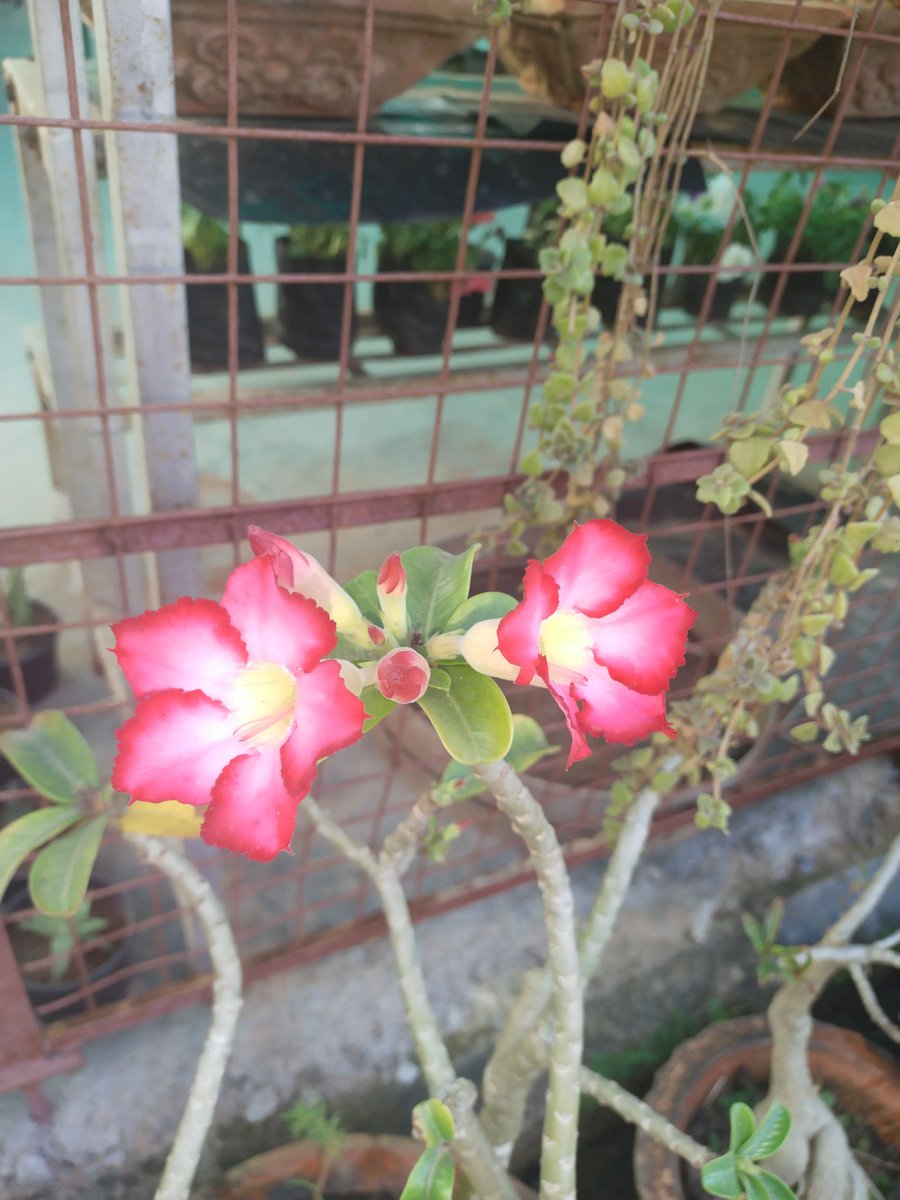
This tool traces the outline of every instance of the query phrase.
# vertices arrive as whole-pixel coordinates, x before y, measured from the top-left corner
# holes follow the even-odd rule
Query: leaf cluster
[[[868,211],[867,202],[861,194],[854,194],[845,182],[838,180],[825,181],[817,189],[797,251],[797,256],[800,261],[848,262],[858,238],[862,222]],[[761,207],[762,224],[776,233],[776,253],[783,250],[798,228],[807,200],[809,186],[794,173],[785,172],[778,179]]]
[[[9,625],[14,628],[20,628],[31,624],[33,619],[33,603],[26,590],[24,578],[24,572],[22,568],[11,568],[7,573],[5,588],[5,597],[6,615]]]
[[[784,982],[792,982],[810,965],[806,948],[789,947],[776,942],[777,935],[783,916],[784,905],[780,899],[776,899],[768,908],[762,921],[758,921],[749,914],[742,915],[742,925],[758,958],[757,977],[761,985],[775,978]]]
[[[700,1171],[704,1188],[710,1195],[731,1200],[798,1200],[791,1188],[775,1174],[760,1167],[759,1162],[771,1156],[782,1146],[790,1130],[791,1120],[787,1110],[779,1104],[773,1105],[758,1126],[751,1109],[744,1102],[735,1102],[730,1108],[730,1139],[727,1153],[705,1164]]]
[[[197,270],[201,272],[209,271],[218,266],[227,258],[229,241],[228,227],[225,223],[189,205],[181,205],[181,233],[183,245],[190,253]]]
[[[427,222],[402,222],[382,225],[379,243],[379,253],[381,264],[387,263],[396,268],[412,269],[423,272],[446,272],[455,269],[462,228],[461,223],[457,218]],[[475,265],[476,248],[469,244],[467,250],[465,267],[470,268]]]
[[[288,232],[289,250],[292,257],[301,258],[305,257],[326,260],[342,259],[346,257],[349,246],[349,229],[347,225],[339,224],[324,225],[292,225]]]

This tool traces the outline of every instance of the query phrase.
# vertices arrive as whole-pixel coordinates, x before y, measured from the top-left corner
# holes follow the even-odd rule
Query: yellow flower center
[[[549,667],[582,674],[593,664],[589,618],[579,613],[569,611],[553,613],[541,622],[539,636],[541,653],[546,657]]]
[[[228,703],[235,721],[234,733],[237,738],[255,746],[280,745],[290,732],[296,703],[296,687],[293,675],[284,667],[270,661],[250,665],[239,672],[229,690]]]

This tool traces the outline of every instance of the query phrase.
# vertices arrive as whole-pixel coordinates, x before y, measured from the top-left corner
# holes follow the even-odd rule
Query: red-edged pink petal
[[[541,675],[563,713],[572,739],[569,755],[566,766],[566,770],[575,762],[590,756],[591,750],[588,744],[582,724],[581,714],[578,708],[573,686],[555,683],[545,674]]]
[[[277,747],[267,747],[251,754],[243,754],[233,759],[223,771],[214,787],[212,803],[206,813],[201,830],[202,839],[212,845],[241,853],[256,861],[271,861],[281,850],[288,850],[294,831],[299,797],[289,795],[282,778],[280,758]]]
[[[312,666],[332,650],[336,642],[334,621],[313,602],[297,594],[288,592],[276,582],[273,558],[261,556],[237,567],[229,577],[222,603],[242,637],[251,661],[267,661],[305,670]]]
[[[183,598],[160,609],[120,622],[112,627],[116,638],[114,651],[127,678],[137,696],[173,688],[186,691],[198,689],[215,698],[224,698],[231,680],[247,661],[247,649],[223,606],[209,600]]]
[[[281,748],[281,760],[285,783],[291,793],[302,798],[307,793],[314,777],[317,762],[338,750],[352,744],[360,738],[366,714],[361,700],[348,690],[341,677],[339,664],[334,660],[320,663],[312,671],[296,676],[297,702],[295,726]]]
[[[597,662],[606,667],[613,678],[628,687],[649,695],[665,691],[679,667],[684,664],[686,639],[696,615],[675,592],[664,586],[646,580],[615,612],[591,623],[592,646]]]
[[[244,746],[231,735],[231,715],[223,705],[199,691],[184,692],[168,690],[154,693],[139,701],[135,714],[117,733],[119,748],[112,774],[113,787],[139,801],[157,802],[173,800],[192,805],[209,804],[216,780],[228,762],[244,751]]]
[[[516,680],[517,684],[528,684],[537,670],[541,655],[540,646],[540,623],[558,609],[558,588],[554,580],[547,575],[538,560],[530,560],[526,568],[523,583],[524,599],[518,606],[500,620],[497,632],[497,640],[500,651],[507,660],[521,668]]]
[[[646,546],[646,536],[633,534],[611,520],[597,519],[580,526],[576,524],[560,549],[543,562],[544,571],[556,581],[559,587],[559,610],[574,609],[589,616],[602,617],[618,608],[644,581],[651,558]]]
[[[580,724],[586,734],[603,737],[608,742],[630,744],[655,732],[662,732],[671,737],[675,737],[675,731],[667,722],[665,710],[665,693],[647,695],[633,690],[614,680],[604,668],[599,666],[591,672],[587,682],[574,688],[581,703]]]

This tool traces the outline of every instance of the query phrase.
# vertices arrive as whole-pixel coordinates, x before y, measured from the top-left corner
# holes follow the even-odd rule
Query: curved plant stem
[[[575,1172],[580,1094],[579,1079],[583,1048],[583,1000],[572,894],[566,864],[554,830],[536,801],[508,763],[502,761],[476,767],[475,774],[488,786],[497,803],[527,847],[540,888],[548,942],[548,963],[552,976],[554,1035],[549,1064],[549,1080],[543,1131],[540,1192],[541,1200],[575,1200]]]
[[[408,1022],[429,1093],[444,1100],[458,1082],[429,999],[416,945],[414,930],[407,902],[396,868],[390,860],[380,862],[368,848],[355,842],[318,805],[312,797],[306,797],[302,807],[320,834],[368,875],[378,891],[387,924]],[[460,1111],[453,1143],[453,1153],[475,1192],[483,1200],[515,1200],[516,1195],[509,1177],[500,1164],[470,1105]]]
[[[184,1112],[154,1200],[187,1200],[206,1136],[209,1129],[227,1063],[234,1040],[241,1004],[242,973],[239,957],[227,916],[209,882],[186,857],[161,838],[126,833],[127,839],[147,861],[168,877],[192,905],[204,929],[214,970],[213,997],[211,1021]]]
[[[544,968],[530,973],[512,1008],[495,1050],[486,1068],[484,1082],[485,1102],[481,1117],[486,1130],[501,1155],[507,1159],[522,1123],[528,1094],[535,1078],[547,1064],[547,1048],[542,1029],[552,987],[550,973]],[[620,912],[648,837],[660,797],[653,789],[646,789],[638,795],[625,814],[621,831],[608,863],[600,890],[578,937],[579,962],[582,981],[586,984],[596,973]]]

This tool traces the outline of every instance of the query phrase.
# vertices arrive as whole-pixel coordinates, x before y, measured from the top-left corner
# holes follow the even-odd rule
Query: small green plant
[[[32,623],[33,615],[33,603],[25,588],[24,575],[22,568],[13,568],[8,571],[4,590],[7,622],[12,628],[18,628],[26,626]]]
[[[413,1111],[413,1132],[416,1137],[425,1142],[425,1149],[410,1174],[399,1200],[452,1200],[456,1169],[449,1150],[455,1134],[455,1125],[451,1112],[441,1101],[432,1098],[417,1105]]]
[[[742,916],[742,925],[758,957],[757,976],[760,985],[773,979],[788,982],[798,977],[809,965],[808,948],[791,947],[775,942],[783,915],[784,905],[779,898],[770,904],[762,921],[758,921],[747,913]]]
[[[727,174],[721,173],[711,180],[706,191],[697,196],[680,196],[673,206],[673,226],[683,240],[684,262],[694,264],[710,264],[717,260],[725,231],[734,214],[728,249],[733,246],[747,249],[752,245],[754,229],[759,225],[758,205],[750,192],[745,192],[741,198],[742,210],[739,206],[738,194],[734,184]]]
[[[868,199],[860,194],[854,194],[844,181],[832,180],[822,184],[816,192],[796,254],[797,260],[811,262],[847,262],[852,255],[868,205]],[[783,253],[799,226],[810,186],[794,173],[783,173],[762,205],[760,215],[762,224],[776,234],[776,257]]]
[[[106,930],[108,922],[105,918],[92,914],[90,900],[86,898],[70,918],[54,916],[39,913],[27,918],[21,923],[21,927],[36,936],[47,940],[49,953],[54,957],[47,970],[52,982],[58,982],[67,976],[72,962],[75,945],[95,938]]]
[[[700,1169],[703,1186],[710,1195],[731,1200],[797,1200],[794,1191],[776,1175],[760,1167],[759,1162],[775,1153],[783,1144],[790,1130],[791,1119],[785,1108],[779,1104],[774,1104],[758,1126],[752,1110],[741,1101],[731,1105],[729,1116],[731,1133],[728,1152],[706,1164]]]
[[[330,225],[295,225],[290,228],[288,234],[290,256],[298,258],[311,258],[329,260],[346,256],[349,245],[349,229],[347,225],[334,224]]]
[[[299,1101],[281,1115],[294,1140],[304,1139],[319,1145],[322,1151],[322,1159],[317,1178],[312,1180],[298,1178],[295,1182],[309,1187],[313,1200],[323,1200],[324,1188],[332,1163],[342,1144],[345,1134],[340,1118],[334,1114],[329,1114],[321,1100],[310,1103]]]
[[[181,230],[183,246],[190,253],[196,270],[203,272],[208,271],[220,265],[227,258],[229,239],[227,226],[221,221],[204,213],[190,205],[181,205]]]
[[[379,245],[379,255],[382,262],[396,268],[412,269],[423,272],[447,272],[455,269],[461,232],[461,221],[454,219],[420,223],[408,222],[383,225]],[[427,285],[436,296],[445,296],[449,288],[445,281],[433,281]],[[470,245],[467,249],[465,266],[469,268],[475,265],[476,247]]]

